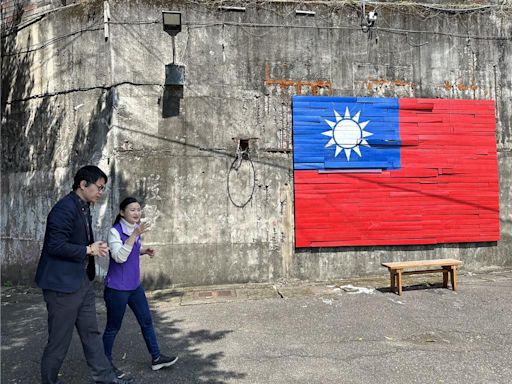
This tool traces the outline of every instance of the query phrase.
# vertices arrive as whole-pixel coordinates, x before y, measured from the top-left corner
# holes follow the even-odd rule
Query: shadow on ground
[[[433,283],[427,282],[425,283],[414,284],[408,285],[403,285],[402,287],[402,292],[420,290],[439,289],[444,288],[442,283]],[[376,290],[382,293],[391,293],[392,291],[390,287],[378,287],[380,288],[376,288]],[[451,290],[451,287],[450,286],[447,288]]]
[[[215,343],[230,334],[233,330],[225,330],[213,332],[205,329],[189,332],[182,332],[179,321],[172,319],[174,311],[180,311],[178,306],[175,310],[166,311],[164,316],[159,315],[156,311],[152,311],[156,332],[162,353],[179,354],[179,361],[171,368],[153,372],[150,366],[150,357],[147,351],[137,322],[131,311],[127,310],[122,328],[118,336],[114,350],[114,358],[118,366],[130,374],[139,383],[200,383],[217,384],[244,378],[246,374],[233,371],[227,371],[219,368],[224,352],[205,354],[201,353],[201,347],[209,343]],[[42,296],[38,289],[2,288],[1,334],[2,340],[1,382],[5,384],[31,384],[39,383],[39,363],[47,337],[46,310]],[[64,383],[87,384],[92,382],[78,336],[75,332],[71,346],[62,368],[60,377]],[[100,332],[105,325],[105,311],[103,301],[99,293],[96,300]]]

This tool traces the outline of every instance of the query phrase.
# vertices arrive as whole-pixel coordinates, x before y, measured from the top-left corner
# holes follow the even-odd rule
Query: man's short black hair
[[[92,183],[96,183],[99,179],[103,178],[107,183],[108,177],[102,170],[96,166],[92,165],[88,165],[79,169],[75,176],[74,175],[73,191],[76,191],[80,186],[80,181],[85,180],[88,184]]]

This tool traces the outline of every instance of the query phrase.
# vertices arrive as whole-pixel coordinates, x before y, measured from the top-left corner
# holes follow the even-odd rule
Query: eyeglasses
[[[93,183],[98,189],[101,193],[102,192],[105,190],[106,186],[104,185],[100,185]]]

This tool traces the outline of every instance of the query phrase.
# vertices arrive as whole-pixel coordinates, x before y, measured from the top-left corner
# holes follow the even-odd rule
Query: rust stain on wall
[[[373,91],[374,86],[375,87],[391,86],[400,87],[408,87],[412,89],[414,89],[416,85],[416,83],[403,80],[396,80],[374,79],[368,79],[368,82],[367,87],[369,92]]]
[[[443,88],[447,91],[452,91],[450,90],[456,89],[460,91],[475,91],[479,89],[474,80],[472,81],[470,85],[466,85],[460,81],[456,82],[453,83],[447,80],[443,82]]]
[[[306,81],[301,80],[279,79],[271,79],[270,76],[269,64],[267,62],[265,65],[265,83],[267,86],[276,85],[280,86],[281,89],[286,89],[290,87],[294,87],[297,95],[302,95],[302,87],[310,87],[312,95],[318,95],[319,89],[322,88],[328,88],[328,94],[332,96],[332,83],[326,80]]]

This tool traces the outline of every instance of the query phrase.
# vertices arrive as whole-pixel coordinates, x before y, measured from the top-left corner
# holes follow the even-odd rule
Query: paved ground
[[[116,345],[116,356],[119,367],[129,372],[141,383],[363,383],[501,383],[512,383],[512,270],[483,274],[461,275],[457,293],[437,285],[442,276],[421,275],[407,282],[414,284],[400,298],[387,290],[388,279],[341,281],[334,284],[297,284],[228,286],[152,292],[150,296],[159,340],[163,351],[179,354],[180,360],[173,368],[156,372],[150,371],[149,358],[133,314],[128,312]],[[46,313],[42,297],[36,289],[2,288],[2,330],[1,383],[38,383],[40,358],[46,339]],[[68,384],[91,383],[79,341],[75,336],[60,376]],[[97,302],[100,324],[104,326],[105,316],[103,301],[99,295]]]

